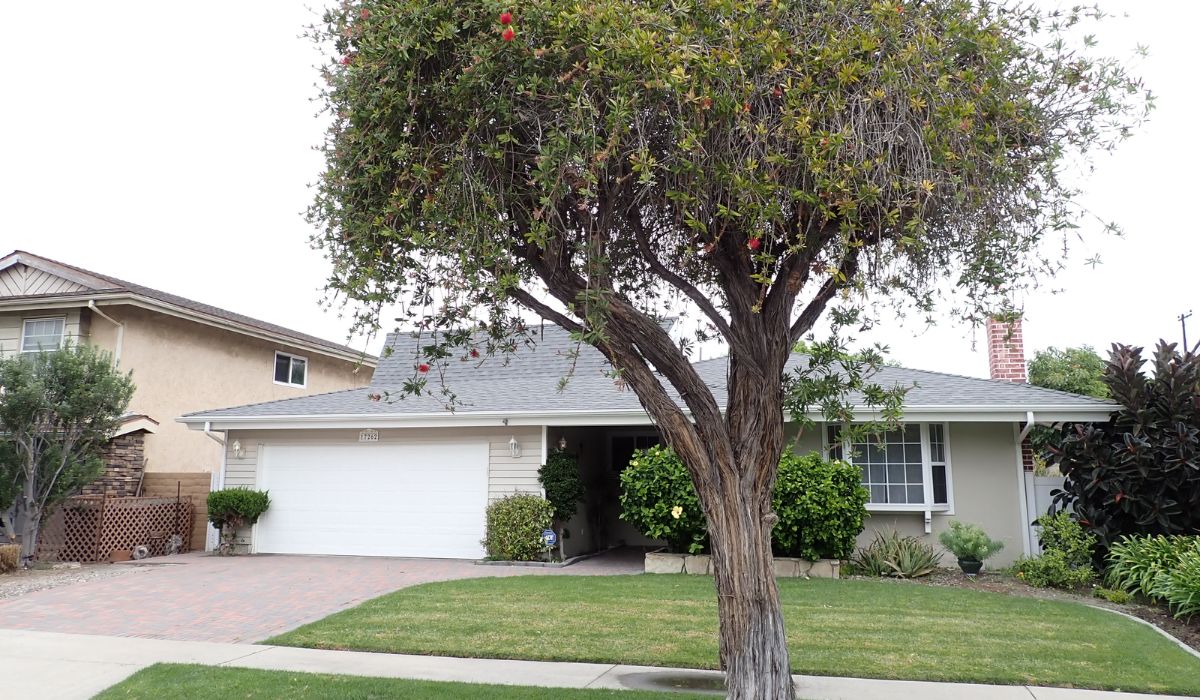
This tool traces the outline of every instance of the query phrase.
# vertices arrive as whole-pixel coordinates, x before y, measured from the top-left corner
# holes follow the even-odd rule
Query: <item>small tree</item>
[[[101,453],[112,431],[117,428],[135,390],[130,375],[116,370],[109,354],[86,345],[0,359],[0,438],[5,444],[0,450],[0,476],[15,494],[16,520],[22,547],[22,564],[27,564],[35,556],[42,518],[53,507],[99,476],[103,468]]]
[[[579,503],[583,500],[585,492],[577,456],[562,449],[555,449],[548,455],[546,464],[539,469],[539,479],[545,491],[545,496],[554,510],[554,528],[558,534],[559,556],[563,558],[563,527],[576,514]]]
[[[1051,449],[1066,479],[1063,490],[1055,492],[1055,506],[1072,506],[1076,519],[1095,534],[1104,550],[1124,535],[1200,534],[1200,357],[1190,352],[1180,353],[1174,344],[1160,341],[1154,354],[1152,377],[1143,372],[1142,348],[1115,344],[1105,368],[1104,381],[1119,406],[1107,423],[1065,424]]]
[[[234,553],[234,546],[237,530],[243,527],[255,524],[271,505],[268,492],[239,487],[211,491],[207,497],[207,511],[209,520],[220,532],[221,541],[219,551],[222,555]]]

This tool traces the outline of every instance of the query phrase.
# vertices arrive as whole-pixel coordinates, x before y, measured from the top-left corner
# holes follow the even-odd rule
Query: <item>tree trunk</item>
[[[22,504],[18,505],[17,514],[17,520],[21,545],[21,565],[27,567],[32,563],[36,555],[40,526],[41,514],[36,507],[36,504]]]
[[[791,700],[795,697],[781,605],[775,579],[770,534],[771,524],[765,520],[755,499],[725,499],[710,517],[709,527],[720,624],[720,659],[727,676],[728,698],[735,700]]]

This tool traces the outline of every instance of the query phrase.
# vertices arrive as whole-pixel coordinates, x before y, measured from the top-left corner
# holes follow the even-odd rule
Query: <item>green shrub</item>
[[[1040,529],[1039,538],[1043,551],[1057,551],[1062,552],[1068,565],[1072,567],[1090,567],[1093,562],[1097,538],[1089,532],[1068,512],[1060,511],[1053,515],[1044,515],[1035,520]]]
[[[0,544],[0,574],[6,573],[17,569],[20,563],[21,546],[18,544]]]
[[[1128,603],[1132,600],[1132,595],[1124,590],[1099,587],[1094,590],[1095,596],[1119,605],[1124,605]]]
[[[1169,537],[1159,535],[1155,536],[1125,536],[1111,546],[1107,559],[1109,566],[1106,576],[1106,582],[1111,587],[1153,598],[1159,575],[1176,567],[1186,551],[1200,543],[1200,537],[1175,536]]]
[[[572,454],[564,450],[556,449],[548,455],[546,463],[539,470],[539,480],[545,490],[546,498],[554,508],[554,520],[564,523],[572,518],[577,511],[578,505],[584,498],[585,490],[580,471],[578,459]]]
[[[635,452],[628,467],[623,470],[620,476],[622,491],[620,498],[621,518],[636,527],[645,536],[666,541],[669,551],[696,554],[707,550],[708,544],[707,522],[688,472],[680,459],[669,448],[657,445]]]
[[[1200,613],[1200,538],[1190,538],[1194,542],[1181,556],[1178,561],[1170,570],[1159,573],[1153,590],[1156,597],[1166,602],[1177,618],[1189,618]]]
[[[845,462],[829,462],[816,453],[801,456],[786,451],[781,460],[774,493],[773,507],[779,518],[773,532],[773,547],[777,555],[813,560],[824,558],[844,559],[853,553],[857,536],[863,529],[869,492],[862,485],[862,473],[860,468]]]
[[[886,533],[877,531],[872,542],[858,551],[850,560],[851,568],[862,575],[904,578],[916,578],[930,574],[936,569],[941,557],[932,546],[915,537],[901,535],[894,530]]]
[[[941,533],[939,539],[943,546],[957,558],[961,560],[983,562],[1003,549],[1003,542],[991,539],[979,525],[965,523],[958,521],[950,521],[950,529]]]
[[[234,529],[254,524],[269,507],[270,500],[267,492],[241,488],[230,488],[209,492],[207,499],[208,520],[218,529],[230,528]]]
[[[550,527],[553,517],[553,507],[548,500],[533,494],[514,494],[491,503],[486,510],[487,531],[483,543],[490,558],[511,561],[530,561],[540,558],[545,549],[542,537],[544,530]]]
[[[1069,590],[1080,588],[1092,583],[1096,576],[1095,571],[1091,565],[1073,566],[1068,555],[1063,550],[1046,550],[1041,556],[1019,558],[1013,568],[1014,574],[1023,581],[1035,587],[1051,587]]]

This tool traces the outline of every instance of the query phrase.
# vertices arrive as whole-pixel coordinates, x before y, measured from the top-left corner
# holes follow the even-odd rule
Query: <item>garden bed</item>
[[[657,550],[645,554],[645,574],[675,574],[712,575],[711,556],[703,554],[696,555],[667,552],[663,550]],[[817,578],[836,579],[840,577],[841,562],[837,560],[823,559],[814,562],[798,558],[774,557],[774,569],[776,578]]]

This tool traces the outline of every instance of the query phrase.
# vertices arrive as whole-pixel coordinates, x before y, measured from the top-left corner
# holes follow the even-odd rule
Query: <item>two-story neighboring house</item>
[[[176,422],[178,416],[215,406],[248,404],[366,386],[370,382],[377,359],[361,351],[259,320],[21,251],[0,257],[0,356],[59,347],[65,343],[91,344],[111,352],[120,369],[132,371],[136,387],[125,431],[142,436],[133,450],[119,450],[121,458],[135,463],[144,459],[146,472],[218,472],[223,450],[216,440]]]

